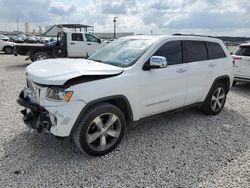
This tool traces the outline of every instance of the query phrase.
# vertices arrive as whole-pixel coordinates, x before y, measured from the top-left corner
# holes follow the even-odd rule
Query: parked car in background
[[[16,36],[14,39],[14,42],[17,43],[24,43],[24,39],[20,36]]]
[[[9,35],[9,40],[10,42],[14,42],[15,41],[15,37],[17,36],[12,35],[10,37]]]
[[[100,156],[112,151],[120,142],[128,125],[136,121],[158,114],[192,106],[197,106],[208,115],[216,115],[221,112],[225,104],[227,95],[233,83],[233,62],[231,56],[222,41],[214,38],[181,35],[179,36],[136,36],[121,38],[105,46],[87,59],[52,59],[35,62],[27,67],[26,72],[28,88],[22,90],[17,102],[25,108],[22,112],[25,124],[39,132],[49,132],[58,137],[67,137],[72,136],[74,141],[80,150],[92,155]],[[67,38],[71,43],[75,43],[75,47],[82,50],[76,42],[82,42],[83,34],[77,33],[68,33]]]
[[[26,40],[28,37],[25,35],[18,35],[18,37],[20,37],[24,40]]]
[[[41,37],[40,39],[40,43],[45,44],[50,42],[50,39],[47,37]]]
[[[250,82],[250,43],[244,43],[239,46],[232,56],[235,62],[234,82],[234,86],[235,84],[236,86],[237,82]]]
[[[36,41],[39,43],[41,43],[41,37],[37,36],[35,36]]]
[[[4,53],[7,54],[12,54],[13,52],[13,48],[14,50],[15,43],[10,42],[6,41],[0,40],[0,51],[6,52]]]
[[[80,58],[87,57],[91,55],[97,50],[101,48],[107,44],[107,43],[100,42],[102,41],[94,35],[86,33],[68,31],[64,31],[60,33],[59,32],[58,37],[56,42],[50,43],[50,42],[49,38],[42,37],[42,41],[46,41],[45,45],[35,44],[37,45],[28,45],[24,44],[20,45],[16,45],[14,51],[14,55],[24,55],[29,57],[27,58],[32,61],[43,60],[41,59],[56,58],[63,57]]]
[[[50,42],[45,44],[45,46],[55,46],[59,43],[56,41],[52,41]]]
[[[23,41],[26,43],[37,43],[37,41],[35,37],[33,36],[29,36]]]
[[[52,37],[48,40],[50,40],[50,42],[54,42],[58,40],[57,39],[56,37]]]
[[[9,37],[5,35],[0,35],[0,40],[5,41],[9,41]]]

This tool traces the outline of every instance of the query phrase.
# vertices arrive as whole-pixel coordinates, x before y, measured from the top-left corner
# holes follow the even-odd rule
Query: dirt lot
[[[20,112],[21,108],[15,101],[20,91],[25,85],[24,69],[30,63],[24,61],[25,57],[17,57],[0,54],[0,108],[1,112],[0,121],[0,187],[59,187],[63,186],[84,187],[182,187],[250,187],[250,85],[242,84],[233,88],[229,95],[225,108],[219,116],[205,116],[196,109],[191,109],[141,123],[135,130],[128,130],[126,135],[119,147],[113,152],[105,156],[97,158],[80,153],[70,140],[58,141],[52,135],[40,134],[28,130],[22,121]]]

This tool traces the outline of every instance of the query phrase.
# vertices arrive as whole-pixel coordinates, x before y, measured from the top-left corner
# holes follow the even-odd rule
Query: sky
[[[24,23],[28,22],[31,29],[38,29],[38,25],[44,27],[56,24],[67,23],[78,23],[91,25],[95,26],[95,32],[113,32],[113,17],[117,17],[117,32],[133,32],[136,34],[150,34],[152,29],[153,34],[193,33],[198,34],[222,36],[220,35],[235,36],[246,36],[250,37],[250,4],[249,0],[0,0],[0,30],[4,30],[9,31],[16,30],[16,19],[18,19],[20,29],[24,31]]]

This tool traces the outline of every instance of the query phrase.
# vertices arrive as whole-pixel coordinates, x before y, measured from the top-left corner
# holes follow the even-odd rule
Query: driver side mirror
[[[165,57],[161,56],[152,56],[149,61],[149,64],[148,62],[144,65],[143,70],[157,69],[162,68],[166,68],[168,63],[167,64],[167,59]]]
[[[98,38],[98,43],[101,43],[101,39]]]

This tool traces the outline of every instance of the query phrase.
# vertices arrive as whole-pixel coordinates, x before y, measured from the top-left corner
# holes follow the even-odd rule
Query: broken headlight
[[[48,87],[46,98],[50,100],[62,101],[67,102],[69,101],[73,94],[73,91],[65,91],[65,89],[64,88],[56,87],[50,87],[49,89]]]

